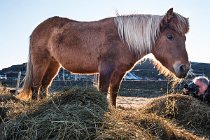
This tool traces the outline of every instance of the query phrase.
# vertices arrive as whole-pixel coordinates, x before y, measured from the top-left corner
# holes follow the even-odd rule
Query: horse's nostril
[[[182,64],[178,63],[180,64],[174,64],[173,67],[177,77],[182,78],[186,77],[186,75],[187,75],[190,68],[190,65],[186,64]]]
[[[179,69],[181,73],[185,72],[186,70],[185,64],[184,66],[183,64],[179,66]]]
[[[190,68],[186,65],[182,64],[179,66],[179,70],[180,74],[185,75],[188,73],[189,69]]]

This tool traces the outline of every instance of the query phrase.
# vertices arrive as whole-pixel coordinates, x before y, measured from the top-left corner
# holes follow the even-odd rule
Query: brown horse
[[[112,105],[116,106],[116,99],[120,84],[123,77],[127,71],[131,70],[140,59],[147,54],[152,53],[158,61],[177,77],[182,78],[186,76],[190,67],[190,64],[188,60],[188,55],[186,51],[185,44],[186,37],[185,36],[189,29],[188,19],[175,12],[174,13],[171,7],[164,16],[152,15],[130,15],[113,17],[91,22],[80,22],[68,19],[67,18],[55,17],[50,18],[38,25],[32,33],[30,37],[29,60],[27,66],[27,70],[24,84],[22,89],[16,97],[21,100],[36,99],[47,96],[48,92],[48,88],[54,78],[58,72],[61,66],[74,73],[86,74],[99,73],[99,77],[98,88],[103,92],[108,92],[108,96]]]

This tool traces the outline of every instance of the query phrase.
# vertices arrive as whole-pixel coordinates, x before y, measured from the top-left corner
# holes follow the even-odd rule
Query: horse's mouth
[[[175,75],[179,78],[185,78],[187,76],[187,72],[186,74],[177,74]]]

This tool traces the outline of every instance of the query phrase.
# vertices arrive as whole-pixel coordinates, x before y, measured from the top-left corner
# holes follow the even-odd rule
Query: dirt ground
[[[117,98],[117,107],[130,108],[136,109],[140,108],[144,106],[152,100],[153,98],[136,97],[131,97],[119,96]]]

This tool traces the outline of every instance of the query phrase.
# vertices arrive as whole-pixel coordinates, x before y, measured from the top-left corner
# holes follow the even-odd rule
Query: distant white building
[[[126,74],[126,77],[125,75],[123,80],[143,80],[141,79],[143,78],[139,77],[133,73],[130,72]]]
[[[7,77],[6,75],[5,75],[0,75],[0,79],[5,79],[6,81]]]

